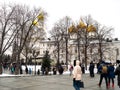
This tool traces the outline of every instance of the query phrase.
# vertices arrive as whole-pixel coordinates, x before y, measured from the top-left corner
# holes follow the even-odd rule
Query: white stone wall
[[[104,59],[109,60],[112,62],[116,62],[116,59],[120,60],[120,41],[111,41],[113,42],[109,42],[107,43],[111,43],[109,47],[109,45],[106,47],[110,49],[107,53],[107,51],[102,53],[104,54]],[[53,51],[56,50],[56,45],[55,47],[53,41],[42,41],[38,43],[40,44],[36,46],[38,48],[36,49],[40,51],[40,55],[39,53],[38,58],[39,56],[42,57],[45,53],[46,50],[48,50],[50,55],[51,59],[55,60],[56,63],[57,61],[57,51]],[[76,43],[69,41],[68,44],[69,42],[68,47],[68,54],[69,64],[71,61],[72,63],[74,59],[75,60],[78,55],[77,54],[75,51],[76,51]],[[65,61],[65,57],[66,53],[65,55],[65,49],[63,53],[61,49],[60,54],[60,62],[62,59],[65,63],[66,59]],[[97,53],[94,55],[92,55],[92,58],[95,58],[96,59],[98,55],[97,56],[98,49],[95,49],[96,48],[98,47],[94,47],[94,53],[95,52]],[[80,53],[81,57],[81,60],[84,58],[83,53]],[[119,52],[117,56],[116,48],[117,50],[118,48],[118,52]],[[88,51],[88,56],[90,56],[90,51],[89,53]],[[90,61],[91,59],[91,57],[88,58]],[[81,49],[82,51],[82,48]]]

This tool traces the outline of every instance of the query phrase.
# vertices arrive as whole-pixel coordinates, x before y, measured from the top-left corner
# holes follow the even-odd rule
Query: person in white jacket
[[[76,66],[74,67],[73,74],[73,86],[75,89],[76,90],[80,90],[80,84],[79,84],[81,80],[82,76],[82,73],[80,65],[80,61],[78,60],[76,60]]]

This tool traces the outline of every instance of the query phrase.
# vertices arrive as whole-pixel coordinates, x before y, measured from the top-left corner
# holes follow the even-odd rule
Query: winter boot
[[[102,87],[100,86],[102,85],[98,84],[99,87]]]
[[[112,88],[114,88],[114,84],[112,84]]]
[[[110,83],[108,83],[108,88],[110,88]]]

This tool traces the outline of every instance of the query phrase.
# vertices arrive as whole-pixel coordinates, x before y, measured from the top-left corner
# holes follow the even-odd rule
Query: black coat
[[[117,67],[115,71],[115,75],[117,75],[118,85],[119,87],[120,85],[120,64],[119,67]]]
[[[108,77],[111,78],[115,78],[114,70],[115,70],[114,66],[113,65],[109,65],[111,66],[108,66]]]

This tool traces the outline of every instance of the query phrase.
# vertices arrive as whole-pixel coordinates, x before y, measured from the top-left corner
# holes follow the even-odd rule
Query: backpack
[[[107,66],[102,66],[102,73],[107,73]]]

